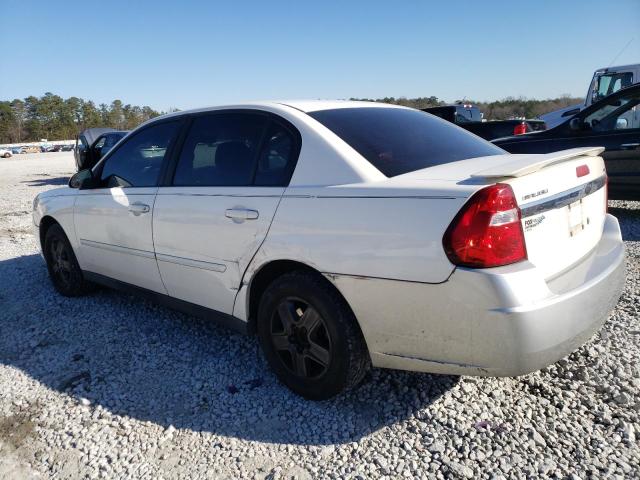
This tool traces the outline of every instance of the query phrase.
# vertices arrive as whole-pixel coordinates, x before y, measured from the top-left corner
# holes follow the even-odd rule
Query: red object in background
[[[518,135],[522,134],[527,133],[527,126],[526,122],[522,122],[514,127],[513,133],[514,135]]]

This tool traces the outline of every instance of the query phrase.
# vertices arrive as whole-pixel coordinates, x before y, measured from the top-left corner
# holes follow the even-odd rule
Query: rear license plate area
[[[582,201],[580,200],[571,204],[567,206],[567,214],[569,233],[571,237],[575,236],[584,230],[585,226],[584,214],[583,209]]]

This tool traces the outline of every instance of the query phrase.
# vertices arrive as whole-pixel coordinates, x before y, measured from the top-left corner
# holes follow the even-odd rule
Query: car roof
[[[387,107],[396,108],[406,108],[406,107],[378,102],[368,101],[342,100],[288,100],[290,101],[275,102],[277,103],[295,108],[306,113],[317,111],[326,110],[346,108],[383,108]]]
[[[101,135],[108,132],[114,131],[114,128],[94,127],[96,128],[89,128],[84,130],[80,132],[79,136],[84,136],[87,141],[89,145],[92,145],[97,138]]]
[[[275,108],[290,107],[308,114],[315,111],[347,108],[409,108],[402,106],[370,101],[338,100],[286,100],[282,101],[265,101],[247,102],[225,105],[219,105],[170,113],[153,119],[151,121],[161,118],[164,119],[187,114],[200,113],[225,109],[255,109],[266,108],[271,109]]]
[[[640,64],[627,64],[629,65],[612,66],[596,69],[596,72],[602,72],[606,73],[610,72],[613,73],[617,73],[622,70],[624,70],[637,69],[640,65]]]

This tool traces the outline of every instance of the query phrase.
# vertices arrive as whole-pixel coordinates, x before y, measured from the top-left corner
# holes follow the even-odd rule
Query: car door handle
[[[225,210],[225,216],[230,219],[242,221],[247,220],[256,220],[259,216],[259,212],[255,210],[239,208],[234,208]]]
[[[148,213],[150,210],[150,206],[146,204],[138,202],[129,205],[129,212],[133,213],[133,215],[138,216],[144,213]]]
[[[629,150],[638,149],[636,148],[640,147],[640,143],[629,143],[625,144],[621,144],[620,147],[621,149],[625,150]]]

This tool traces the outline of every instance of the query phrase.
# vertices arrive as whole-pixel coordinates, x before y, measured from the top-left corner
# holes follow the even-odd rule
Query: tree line
[[[41,97],[32,96],[22,99],[15,99],[11,101],[0,101],[0,143],[17,143],[38,141],[42,139],[55,140],[73,139],[83,129],[93,127],[109,127],[120,130],[131,130],[146,120],[163,114],[147,106],[140,106],[125,104],[117,99],[109,104],[104,103],[97,105],[92,101],[87,101],[77,97],[63,98],[48,91]]]
[[[543,114],[562,108],[581,103],[585,100],[566,95],[557,98],[540,100],[521,97],[508,97],[504,99],[491,102],[484,102],[465,99],[460,102],[475,105],[484,113],[484,118],[490,120],[504,120],[516,118],[536,118]],[[388,97],[377,99],[353,98],[350,100],[360,100],[380,102],[401,105],[418,109],[422,109],[447,104],[434,96],[429,97],[407,98]]]
[[[109,104],[104,103],[97,105],[92,101],[87,101],[77,97],[64,98],[48,92],[39,97],[34,96],[10,101],[0,101],[0,143],[16,143],[38,141],[45,138],[52,141],[75,138],[78,133],[86,128],[95,127],[109,127],[120,130],[131,130],[146,120],[163,114],[147,106],[138,106],[124,103],[118,98]],[[535,118],[542,114],[561,108],[582,102],[583,99],[563,96],[558,98],[541,100],[509,97],[491,102],[462,101],[478,106],[484,114],[484,118],[494,120],[517,118]],[[388,97],[376,99],[361,99],[353,98],[350,100],[364,100],[396,104],[420,109],[446,104],[434,96],[413,98],[397,97]]]

